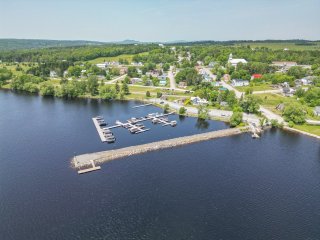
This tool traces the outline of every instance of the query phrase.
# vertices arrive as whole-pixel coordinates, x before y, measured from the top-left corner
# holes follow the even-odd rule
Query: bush
[[[303,107],[300,105],[296,103],[292,103],[285,107],[283,114],[284,117],[287,122],[293,121],[292,122],[295,124],[301,124],[305,123],[306,114]]]
[[[157,98],[161,98],[162,97],[162,93],[161,92],[157,92]]]
[[[292,121],[291,120],[288,124],[288,125],[291,129],[294,125],[294,122]]]
[[[149,97],[147,98],[151,97],[151,95],[149,91],[146,92],[146,97]]]
[[[235,127],[242,123],[243,115],[241,112],[234,112],[231,117],[230,120],[230,125],[231,127]]]
[[[164,107],[164,113],[167,113],[169,110],[170,109],[169,104],[165,104]]]
[[[185,115],[187,111],[187,109],[183,107],[182,106],[179,110],[179,115]]]
[[[198,108],[198,118],[201,119],[209,119],[209,111],[207,107],[200,105]]]

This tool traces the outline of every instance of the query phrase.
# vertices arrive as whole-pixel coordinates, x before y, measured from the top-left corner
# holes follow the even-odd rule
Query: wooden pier
[[[91,172],[98,170],[102,169],[101,168],[100,166],[95,166],[95,164],[93,160],[89,161],[91,162],[92,166],[93,167],[81,170],[78,171],[78,174],[83,174]]]
[[[148,103],[146,104],[135,106],[131,107],[133,108],[138,108],[152,105],[152,103]]]
[[[113,150],[94,153],[80,155],[76,157],[76,161],[71,164],[76,167],[83,167],[92,165],[92,160],[96,163],[102,163],[131,156],[159,150],[164,149],[181,146],[198,142],[211,140],[213,139],[242,134],[243,133],[248,131],[248,128],[234,128],[221,130],[189,136],[176,138],[167,140],[161,141],[140,145],[134,146]]]

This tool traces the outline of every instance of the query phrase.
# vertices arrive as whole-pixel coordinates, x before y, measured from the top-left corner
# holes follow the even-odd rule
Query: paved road
[[[198,114],[198,110],[196,107],[188,106],[187,107],[177,103],[173,102],[165,101],[158,99],[150,99],[150,102],[160,104],[162,101],[162,104],[167,104],[171,107],[170,108],[177,110],[178,112],[181,107],[185,107],[187,109],[187,113],[194,115]],[[233,112],[231,111],[222,110],[216,109],[210,109],[209,112],[209,116],[215,118],[223,118],[228,119],[232,116]],[[258,126],[259,122],[259,118],[256,115],[252,114],[248,114],[244,113],[243,116],[243,120],[253,123],[257,124]]]
[[[107,84],[113,84],[117,82],[118,80],[122,80],[128,75],[126,74],[124,75],[123,75],[114,79],[113,79],[109,81],[104,82]]]
[[[170,88],[172,89],[176,89],[176,83],[175,78],[173,72],[173,66],[170,66],[170,69],[168,73],[168,77],[170,80]]]

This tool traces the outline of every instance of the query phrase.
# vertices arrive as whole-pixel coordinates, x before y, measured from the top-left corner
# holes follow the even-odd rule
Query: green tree
[[[107,100],[111,100],[117,97],[115,96],[117,95],[115,89],[110,86],[104,85],[105,86],[101,86],[99,90],[99,95],[102,99]]]
[[[146,91],[146,97],[149,97],[147,98],[151,97],[151,95],[149,91]]]
[[[165,104],[164,107],[164,113],[165,113],[169,112],[170,106],[169,108],[169,104]]]
[[[198,118],[201,119],[209,119],[209,112],[208,108],[202,105],[201,104],[198,108]]]
[[[300,104],[296,103],[291,103],[286,106],[283,113],[283,118],[284,116],[285,121],[289,122],[291,121],[296,124],[301,124],[305,123],[306,115],[306,114],[303,107]]]
[[[120,92],[120,86],[118,82],[118,80],[115,85],[115,90],[117,94]]]
[[[230,125],[231,127],[235,127],[239,125],[241,122],[242,124],[243,114],[240,112],[233,112],[233,113],[230,119]]]
[[[244,111],[248,113],[258,113],[260,106],[261,100],[257,97],[253,95],[246,95],[245,97],[240,104]]]
[[[180,107],[179,111],[179,115],[185,115],[187,111],[188,110],[184,107]]]
[[[98,80],[96,76],[89,76],[88,81],[87,79],[87,84],[86,89],[87,87],[87,92],[88,92],[93,96],[97,95],[99,92],[98,88],[99,86]]]
[[[130,93],[128,85],[125,81],[122,83],[122,87],[121,90],[125,95],[129,95]]]
[[[162,93],[158,91],[157,94],[157,98],[161,98],[162,97]]]
[[[55,94],[55,90],[54,85],[50,82],[44,82],[40,84],[40,94],[43,96],[54,96]]]

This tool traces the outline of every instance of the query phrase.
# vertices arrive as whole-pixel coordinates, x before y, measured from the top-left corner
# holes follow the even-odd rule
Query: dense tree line
[[[53,62],[59,60],[64,60],[72,62],[82,61],[86,61],[94,59],[101,57],[113,57],[118,56],[124,54],[138,54],[144,52],[148,52],[160,47],[154,44],[150,44],[148,45],[114,45],[92,46],[71,47],[59,48],[31,49],[33,50],[20,50],[6,51],[0,52],[0,59],[5,62],[41,62],[39,63],[48,62]]]

